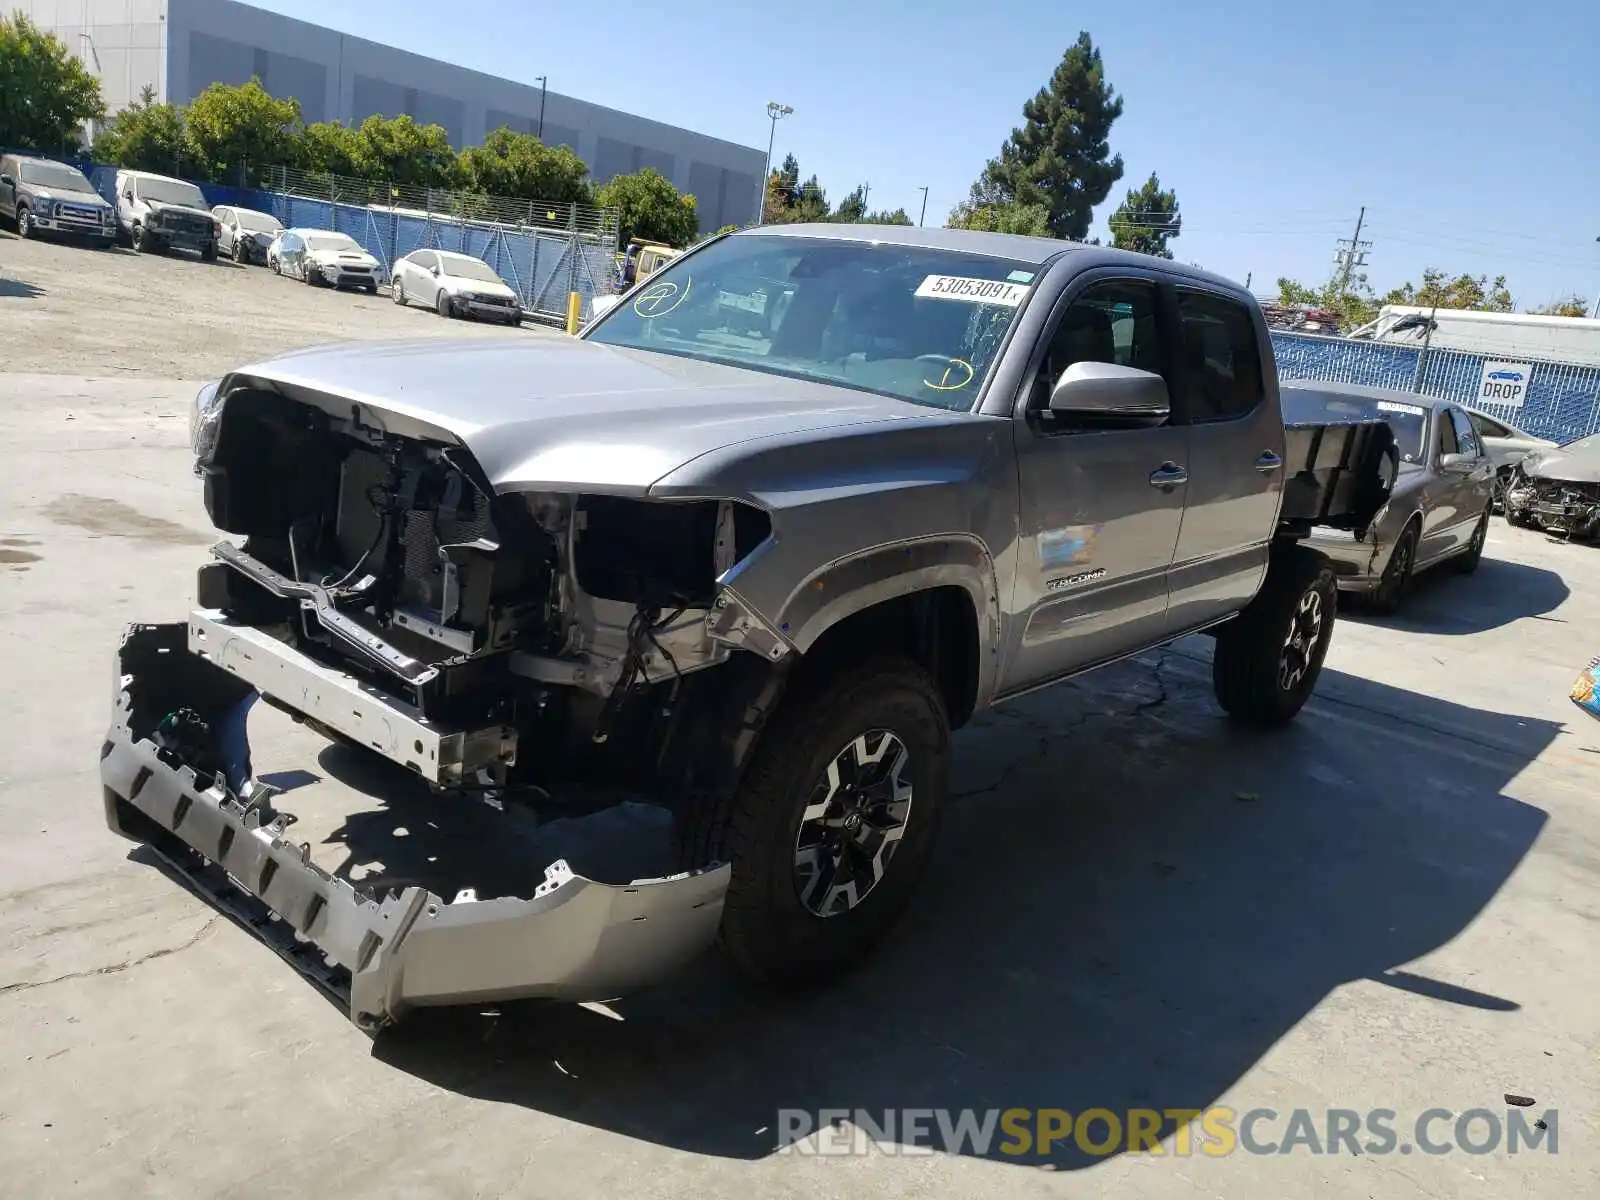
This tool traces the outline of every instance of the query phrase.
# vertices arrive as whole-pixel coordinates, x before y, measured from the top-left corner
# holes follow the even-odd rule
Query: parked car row
[[[209,206],[201,190],[191,182],[140,171],[118,170],[114,187],[115,204],[108,203],[78,168],[57,161],[16,155],[0,156],[0,217],[14,224],[21,238],[60,234],[106,247],[118,242],[142,254],[186,249],[210,263],[223,254],[239,265],[263,265],[279,275],[315,286],[354,287],[375,295],[387,283],[396,304],[422,303],[446,317],[496,320],[515,326],[523,321],[520,297],[485,260],[466,254],[423,247],[396,260],[392,273],[348,234],[328,229],[285,228],[274,215],[234,205]]]

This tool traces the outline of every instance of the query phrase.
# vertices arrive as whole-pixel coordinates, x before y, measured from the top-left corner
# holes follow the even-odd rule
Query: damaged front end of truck
[[[239,373],[196,398],[191,429],[208,512],[225,539],[199,571],[197,604],[184,621],[130,626],[117,656],[113,718],[100,758],[106,817],[113,831],[150,846],[186,881],[340,1001],[358,1026],[376,1032],[413,1007],[543,997],[574,1001],[609,1000],[664,976],[711,945],[719,925],[730,866],[685,852],[669,872],[605,883],[585,876],[564,859],[529,863],[524,886],[499,895],[419,883],[356,881],[318,865],[273,786],[254,776],[245,722],[259,700],[328,738],[388,759],[432,789],[440,806],[599,808],[618,796],[661,806],[681,830],[729,790],[780,688],[793,644],[740,595],[739,573],[774,543],[771,515],[748,501],[506,485],[516,473],[461,424],[276,378]]]

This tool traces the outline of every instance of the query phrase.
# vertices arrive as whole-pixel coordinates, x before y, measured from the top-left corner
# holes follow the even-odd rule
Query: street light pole
[[[542,141],[547,89],[547,77],[542,75],[538,79],[541,94],[537,125],[537,131],[536,136]]]
[[[924,223],[929,189],[927,185],[920,188],[923,195],[921,210],[919,215],[918,226],[922,227]]]
[[[768,102],[766,108],[770,123],[769,142],[764,170],[758,186],[756,215],[754,225],[764,224],[764,215],[766,195],[771,172],[771,162],[775,140],[775,129],[777,120],[792,114],[794,108],[778,102]]]
[[[1594,318],[1600,318],[1600,290],[1597,290],[1595,299],[1591,309],[1590,316]],[[1600,243],[1600,236],[1596,236],[1595,242]]]

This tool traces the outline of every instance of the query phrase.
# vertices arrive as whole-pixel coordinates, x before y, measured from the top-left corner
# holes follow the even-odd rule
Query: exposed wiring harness
[[[660,641],[658,635],[686,612],[690,603],[674,596],[675,608],[664,617],[655,619],[660,607],[645,598],[640,600],[627,628],[627,645],[618,679],[608,696],[595,724],[592,738],[593,744],[603,744],[608,740],[613,722],[624,701],[647,679],[645,657],[652,648],[663,657],[673,671],[673,684],[667,700],[668,713],[675,706],[683,679],[681,670],[674,656]]]

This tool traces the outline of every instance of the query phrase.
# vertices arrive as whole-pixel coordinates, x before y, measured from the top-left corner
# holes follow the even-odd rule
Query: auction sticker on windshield
[[[942,298],[982,304],[995,304],[1014,308],[1019,306],[1028,291],[1027,286],[1014,282],[939,275],[930,275],[916,288],[915,295],[921,298]]]
[[[1402,413],[1417,416],[1426,416],[1426,409],[1420,406],[1388,401],[1379,401],[1376,406],[1379,411]]]

